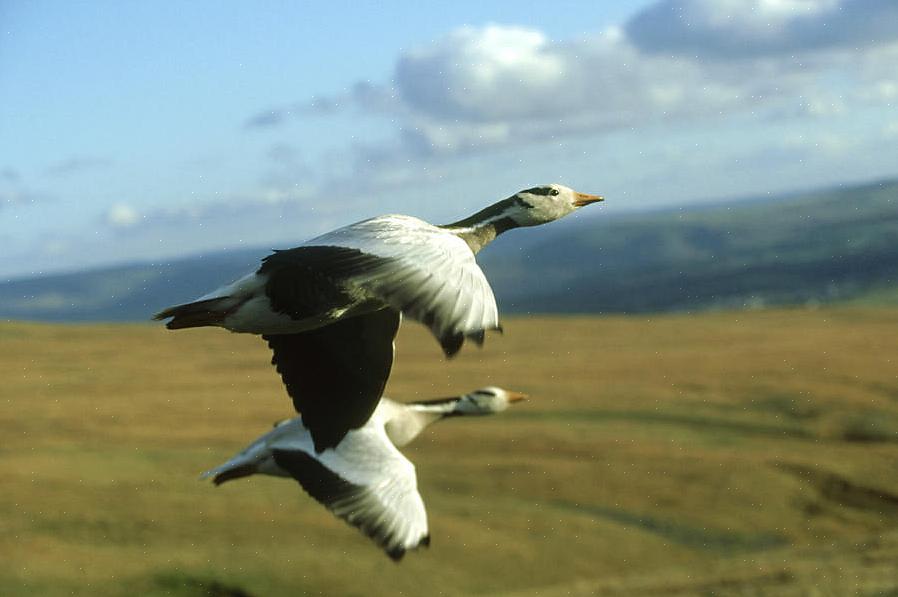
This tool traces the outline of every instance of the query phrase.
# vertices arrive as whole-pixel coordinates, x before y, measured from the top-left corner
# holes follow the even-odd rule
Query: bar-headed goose
[[[336,516],[356,527],[382,547],[391,558],[398,561],[407,551],[430,543],[425,507],[417,488],[415,467],[397,448],[408,444],[430,424],[449,416],[490,414],[503,411],[512,403],[522,399],[524,395],[494,387],[486,387],[462,396],[421,402],[399,403],[382,397],[371,416],[361,427],[348,431],[336,445],[317,452],[311,431],[300,417],[281,422],[227,462],[204,473],[203,478],[212,477],[216,485],[238,478],[256,474],[295,478],[308,494],[326,507]]]
[[[460,349],[466,336],[481,344],[486,330],[499,329],[498,311],[493,293],[474,256],[498,235],[513,228],[543,224],[562,217],[583,206],[602,200],[599,196],[580,194],[565,186],[554,184],[526,189],[471,216],[448,225],[436,226],[411,216],[387,215],[365,220],[327,233],[292,249],[276,251],[264,259],[259,270],[187,304],[173,306],[154,315],[157,320],[168,319],[167,328],[174,329],[216,325],[237,332],[264,334],[292,334],[322,327],[342,319],[389,307],[427,325],[450,357]]]
[[[430,423],[448,415],[481,411],[490,404],[497,410],[502,408],[502,397],[491,399],[476,393],[460,398],[401,407],[381,397],[392,367],[395,337],[402,315],[389,307],[372,312],[338,320],[328,326],[299,333],[264,335],[275,354],[272,359],[300,416],[277,427],[227,464],[210,472],[220,481],[257,472],[293,476],[311,496],[374,539],[394,558],[427,541],[427,526],[423,503],[417,491],[414,467],[395,447],[406,443]],[[511,397],[504,393],[506,406]]]

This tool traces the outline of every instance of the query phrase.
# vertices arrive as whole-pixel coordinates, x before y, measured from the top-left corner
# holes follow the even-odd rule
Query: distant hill
[[[845,301],[898,302],[898,180],[770,199],[744,200],[711,206],[613,216],[600,215],[507,234],[478,257],[493,286],[503,313],[627,313],[755,307]],[[255,268],[269,248],[219,252],[162,263],[143,263],[0,283],[0,318],[54,321],[143,320],[164,306],[190,300]]]
[[[898,180],[771,199],[747,200],[707,207],[583,220],[568,229],[549,232],[517,252],[512,242],[480,259],[507,310],[541,312],[642,312],[789,305],[875,297],[875,302],[896,300],[898,287]]]

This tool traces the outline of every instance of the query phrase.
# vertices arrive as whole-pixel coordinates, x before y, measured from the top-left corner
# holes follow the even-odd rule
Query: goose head
[[[578,209],[592,203],[603,201],[603,197],[579,193],[568,187],[558,184],[549,184],[526,189],[518,192],[507,200],[508,208],[506,215],[512,219],[519,226],[533,226],[553,221],[573,212]]]
[[[470,415],[483,415],[501,412],[507,409],[510,404],[527,399],[527,395],[522,393],[507,390],[493,386],[488,386],[474,391],[465,395],[460,398],[453,409],[455,414]]]

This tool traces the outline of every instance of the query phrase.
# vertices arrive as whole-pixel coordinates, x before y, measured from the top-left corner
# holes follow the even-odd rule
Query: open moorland
[[[507,318],[505,335],[491,335],[484,350],[468,347],[449,363],[419,325],[404,325],[388,395],[401,400],[447,396],[492,383],[531,394],[532,399],[497,417],[450,420],[436,425],[405,451],[415,463],[431,526],[433,545],[394,564],[359,533],[333,517],[289,480],[257,477],[216,487],[196,477],[293,412],[261,340],[217,330],[166,331],[159,326],[0,324],[0,595],[545,595],[878,595],[898,591],[898,310],[847,307],[647,317]]]

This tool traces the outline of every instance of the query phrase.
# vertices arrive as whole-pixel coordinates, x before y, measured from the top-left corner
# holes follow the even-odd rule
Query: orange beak
[[[604,201],[604,197],[597,195],[593,195],[578,193],[576,193],[576,198],[573,203],[577,207],[581,207],[592,203]]]
[[[529,397],[529,395],[523,393],[508,391],[507,394],[509,403],[513,403],[515,402],[527,400]]]

